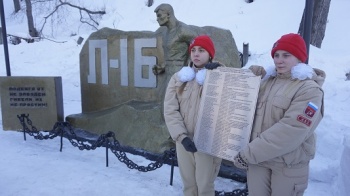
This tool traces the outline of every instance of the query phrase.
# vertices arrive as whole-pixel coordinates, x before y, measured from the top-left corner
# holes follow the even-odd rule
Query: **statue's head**
[[[172,6],[169,4],[161,4],[154,10],[155,14],[156,12],[157,20],[160,26],[167,26],[167,25],[171,20],[175,19],[174,11]]]

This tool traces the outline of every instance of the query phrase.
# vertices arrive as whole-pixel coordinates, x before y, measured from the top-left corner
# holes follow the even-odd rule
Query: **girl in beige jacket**
[[[247,169],[247,173],[249,196],[287,196],[302,195],[306,189],[308,184],[309,166],[309,161],[314,158],[316,141],[315,130],[319,124],[323,116],[323,107],[324,94],[321,87],[325,78],[325,74],[322,70],[314,69],[304,63],[307,59],[306,45],[302,37],[297,34],[285,34],[274,45],[271,52],[275,66],[267,69],[257,66],[249,67],[256,74],[261,74],[264,76],[261,83],[250,142],[235,158],[234,164],[240,168]]]
[[[183,192],[185,196],[215,196],[214,182],[220,169],[221,159],[197,151],[196,147],[193,141],[194,133],[202,90],[202,86],[205,78],[206,68],[212,69],[217,67],[220,64],[212,63],[208,64],[214,58],[215,50],[212,40],[206,34],[195,38],[192,42],[189,47],[191,62],[189,66],[186,66],[172,76],[168,84],[164,101],[164,115],[166,124],[173,140],[176,141],[176,148],[178,164],[183,184]]]

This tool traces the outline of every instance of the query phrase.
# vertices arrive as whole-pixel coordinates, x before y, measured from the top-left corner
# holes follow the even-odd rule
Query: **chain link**
[[[248,196],[248,189],[237,189],[235,190],[231,191],[233,192],[221,192],[215,191],[215,196]]]
[[[29,118],[29,114],[22,114],[17,116],[23,128],[24,134],[28,134],[36,139],[42,140],[47,139],[52,139],[58,136],[65,137],[68,139],[73,146],[79,148],[79,150],[94,150],[99,147],[106,147],[110,149],[112,153],[116,156],[119,161],[125,164],[128,168],[137,170],[142,172],[146,172],[153,171],[163,166],[163,164],[169,161],[173,161],[177,162],[176,153],[174,148],[167,150],[162,154],[157,157],[155,162],[151,162],[146,166],[140,166],[128,158],[125,151],[123,146],[120,145],[119,141],[115,138],[115,134],[113,132],[109,132],[105,134],[100,135],[96,140],[92,141],[76,136],[75,129],[67,122],[56,122],[52,130],[45,135],[41,132],[34,126]],[[215,196],[248,196],[248,189],[236,189],[231,192],[215,191]]]

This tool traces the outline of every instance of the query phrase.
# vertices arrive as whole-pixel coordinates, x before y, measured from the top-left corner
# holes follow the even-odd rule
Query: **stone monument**
[[[171,75],[187,63],[188,59],[187,53],[190,42],[196,35],[206,34],[212,37],[216,48],[216,53],[214,61],[218,61],[230,67],[241,67],[237,47],[230,31],[212,26],[200,27],[185,24],[177,20],[174,16],[172,8],[169,4],[162,4],[155,9],[157,20],[161,26],[156,32],[146,31],[122,31],[108,28],[104,28],[91,34],[84,44],[80,54],[80,73],[82,104],[82,113],[67,116],[66,120],[74,126],[97,134],[101,134],[111,131],[115,133],[117,139],[121,144],[153,153],[161,153],[174,145],[169,134],[163,118],[163,103],[166,86]],[[170,24],[181,24],[186,29],[187,39],[182,43],[177,42],[169,35],[179,36],[172,31],[171,26],[165,25],[164,20],[174,22]],[[180,48],[183,55],[176,55],[176,48]],[[169,9],[159,13],[158,7]]]

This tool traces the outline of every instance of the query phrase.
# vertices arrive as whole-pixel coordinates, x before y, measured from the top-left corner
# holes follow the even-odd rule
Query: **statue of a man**
[[[174,73],[181,69],[183,66],[187,64],[189,59],[188,50],[190,43],[198,34],[193,28],[186,24],[182,22],[177,20],[174,14],[174,11],[171,5],[167,4],[160,4],[154,11],[156,14],[158,23],[161,27],[157,31],[156,33],[162,33],[163,37],[163,47],[165,58],[165,64],[159,65],[155,65],[152,70],[155,75],[159,74],[164,73],[171,77]]]

